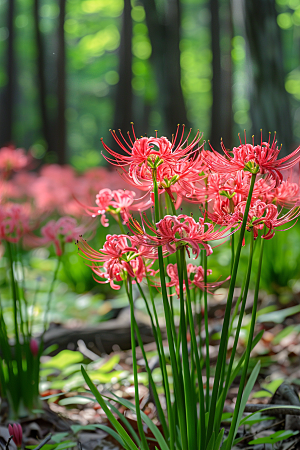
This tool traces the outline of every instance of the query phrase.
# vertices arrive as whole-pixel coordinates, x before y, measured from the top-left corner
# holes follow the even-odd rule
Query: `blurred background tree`
[[[29,149],[34,156],[46,162],[70,163],[80,170],[102,163],[100,136],[109,141],[109,128],[122,129],[126,134],[133,120],[138,135],[144,134],[153,135],[156,128],[160,135],[171,136],[179,122],[204,132],[204,139],[210,139],[213,146],[218,150],[221,136],[227,148],[238,144],[237,133],[247,129],[248,139],[254,132],[258,140],[260,127],[266,140],[269,131],[276,131],[284,153],[290,152],[300,139],[300,68],[299,54],[300,32],[300,0],[149,0],[0,0],[0,145],[11,144]]]

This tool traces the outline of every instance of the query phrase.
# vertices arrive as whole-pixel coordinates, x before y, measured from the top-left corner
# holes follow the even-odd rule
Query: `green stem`
[[[122,218],[120,212],[118,214],[118,219],[117,221],[118,223],[122,234],[126,234],[126,231],[124,227],[122,222]]]
[[[134,377],[135,399],[135,407],[137,419],[137,424],[143,450],[149,450],[149,448],[145,435],[142,422],[140,409],[139,402],[138,379],[137,364],[136,352],[135,333],[135,326],[134,305],[132,295],[132,281],[130,276],[128,276],[128,286],[125,279],[125,286],[130,305],[131,321],[131,344],[132,348],[133,370]]]
[[[16,347],[19,347],[20,340],[19,337],[18,316],[18,291],[14,274],[13,262],[13,258],[11,244],[9,241],[6,242],[8,251],[9,258],[9,262],[11,281],[12,295],[13,301],[14,323],[15,333],[16,343]]]
[[[226,379],[225,386],[222,392],[222,395],[220,399],[220,403],[217,415],[216,426],[220,426],[223,409],[225,402],[226,397],[229,387],[235,355],[237,347],[239,336],[244,314],[248,292],[252,268],[252,264],[254,251],[254,241],[252,233],[250,244],[250,252],[249,256],[248,265],[243,291],[241,307],[237,328],[236,329],[234,342],[231,354],[230,361],[228,366]],[[221,387],[223,383],[223,379],[221,379]]]
[[[17,393],[17,398],[14,398],[14,407],[16,414],[18,414],[18,410],[22,396],[23,389],[24,377],[22,361],[22,350],[20,342],[18,322],[18,303],[20,310],[20,305],[18,297],[18,289],[14,274],[13,261],[13,255],[12,250],[11,243],[7,241],[6,243],[7,245],[9,264],[10,272],[13,303],[14,324],[15,336],[15,358],[17,365],[17,375],[13,368],[13,389],[15,389]],[[7,343],[7,349],[11,350],[10,349],[10,345],[8,340]],[[6,364],[9,366],[10,361],[6,359]],[[3,323],[5,327],[4,318]],[[16,397],[13,394],[12,397]],[[7,337],[7,331],[6,334]]]
[[[20,309],[22,315],[21,301],[21,297],[24,304],[24,321],[26,328],[26,333],[22,331],[24,342],[29,335],[29,325],[28,308],[28,304],[25,293],[25,274],[22,256],[22,254],[20,250],[18,245],[16,245],[16,249],[17,259],[21,269],[22,273],[22,278],[21,287],[19,287],[19,296],[18,294]],[[23,321],[23,317],[21,317],[22,323]],[[22,324],[22,329],[23,327],[23,322]]]
[[[152,314],[150,309],[145,295],[139,283],[136,278],[136,283],[138,287],[139,291],[141,295],[144,300],[147,310],[149,316],[151,321],[152,329],[156,344],[159,359],[160,367],[162,372],[164,383],[163,382],[166,398],[168,415],[170,418],[171,410],[171,405],[169,391],[167,396],[166,391],[165,385],[167,377],[166,371],[164,372],[162,368],[165,367],[165,362],[162,357],[161,352],[163,349],[162,342],[159,340],[156,328],[154,323]],[[152,387],[154,395],[158,398],[155,398],[159,418],[163,428],[165,437],[167,438],[169,433],[167,428],[165,419],[158,396],[157,395],[155,384]],[[151,371],[149,368],[139,331],[138,327],[136,325],[136,333],[139,343],[142,350],[150,382],[152,385],[153,381]],[[174,446],[174,442],[172,445]]]
[[[230,325],[229,330],[229,336],[230,336],[232,332],[233,326],[236,316],[237,316],[239,307],[244,297],[245,288],[247,276],[247,272],[246,272],[244,277],[241,289],[240,296],[239,296],[235,306],[234,311],[232,316]],[[248,263],[249,265],[249,260]]]
[[[242,246],[251,202],[254,186],[256,178],[256,174],[252,174],[248,197],[246,205],[238,243],[234,260],[234,264],[230,284],[224,318],[221,337],[219,350],[212,393],[207,432],[207,445],[213,432],[215,418],[215,414],[218,395],[220,378],[224,359],[224,352],[226,351],[228,336],[228,332],[230,321],[230,316],[234,291],[240,256]],[[219,430],[215,431],[219,433]]]
[[[58,257],[57,262],[56,269],[55,269],[53,277],[48,294],[48,297],[45,311],[44,320],[44,331],[42,336],[42,340],[48,326],[48,315],[50,310],[50,306],[52,298],[54,287],[57,277],[57,276],[61,261],[61,257],[62,256]]]
[[[233,233],[231,236],[231,268],[230,272],[231,274],[233,270],[234,260],[234,239],[235,235]]]
[[[205,340],[206,354],[205,358],[206,370],[206,411],[209,411],[210,400],[209,391],[210,369],[209,345],[209,340],[208,317],[208,309],[207,294],[207,290],[208,289],[204,288],[204,312],[205,334]],[[206,250],[204,250],[203,259],[204,267],[204,286],[207,286],[207,257]]]
[[[234,413],[228,437],[226,450],[231,450],[232,443],[235,436],[235,431],[241,403],[242,396],[247,375],[248,368],[255,326],[257,309],[259,289],[262,265],[264,244],[264,239],[262,239],[260,253],[258,269],[253,302],[251,322],[249,334],[244,365],[239,388],[238,394],[235,406]]]
[[[197,374],[199,393],[200,421],[200,440],[201,444],[200,449],[204,448],[206,436],[205,435],[205,420],[204,397],[204,390],[202,376],[200,361],[198,350],[195,328],[194,327],[194,319],[191,305],[191,301],[190,292],[188,288],[188,279],[187,268],[185,258],[185,250],[183,247],[181,250],[181,262],[183,267],[183,271],[186,288],[186,302],[189,321],[191,340],[196,364]]]
[[[39,288],[40,282],[39,277],[36,284],[36,288],[34,292],[33,299],[31,306],[32,312],[33,312],[31,316],[31,321],[29,318],[28,331],[29,329],[28,334],[29,335],[31,336],[32,334],[34,319],[34,309],[36,304],[37,298],[39,292]]]
[[[164,415],[157,392],[156,386],[153,380],[152,374],[147,360],[147,356],[143,346],[143,344],[137,323],[135,322],[135,331],[138,341],[140,347],[142,352],[143,358],[145,362],[146,369],[149,379],[149,384],[151,385],[154,399],[154,402],[157,409],[159,419],[163,429],[165,439],[168,440],[169,432]]]
[[[178,372],[176,357],[174,347],[174,343],[171,320],[171,313],[168,300],[167,290],[165,276],[165,272],[162,249],[161,245],[158,249],[158,258],[163,302],[166,325],[167,336],[169,347],[171,364],[174,383],[174,393],[177,405],[177,410],[179,422],[182,445],[183,450],[188,450],[188,446],[185,411],[185,405],[183,391],[183,386],[182,375],[180,371]],[[156,224],[159,220],[159,207],[158,188],[156,178],[156,171],[153,169],[153,183],[155,203],[155,218]]]
[[[188,440],[190,449],[196,448],[197,438],[196,434],[197,430],[195,426],[196,424],[196,416],[195,393],[192,393],[192,389],[189,363],[189,359],[187,341],[187,336],[186,319],[184,303],[185,303],[184,297],[183,280],[183,266],[185,265],[184,256],[184,246],[180,250],[181,261],[180,259],[180,270],[178,270],[180,297],[180,310],[181,332],[181,339],[182,343],[181,347],[182,351],[183,378],[184,386],[185,401],[187,425]],[[190,286],[186,283],[186,292]]]

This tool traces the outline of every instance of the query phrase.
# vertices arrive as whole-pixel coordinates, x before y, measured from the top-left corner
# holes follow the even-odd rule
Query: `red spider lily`
[[[212,294],[211,289],[221,286],[222,284],[230,279],[230,276],[224,280],[219,282],[215,282],[204,284],[204,270],[202,266],[196,266],[192,264],[187,264],[187,270],[189,289],[192,287],[196,287],[204,291],[206,290],[208,293]],[[171,280],[167,285],[167,287],[171,287],[175,286],[176,292],[179,297],[180,293],[180,286],[178,272],[177,264],[168,264],[167,269],[167,273]],[[207,276],[212,275],[212,270],[208,269],[207,272]],[[183,287],[184,293],[186,290],[185,281],[183,281]]]
[[[154,235],[147,233],[135,220],[131,220],[127,225],[130,230],[135,234],[137,240],[140,244],[154,248],[160,246],[164,248],[166,255],[174,253],[179,246],[185,246],[187,251],[190,246],[195,257],[199,256],[200,250],[199,245],[202,245],[208,256],[212,253],[211,247],[207,242],[225,238],[234,232],[232,229],[233,225],[229,225],[223,229],[215,230],[214,226],[210,223],[206,223],[202,217],[197,223],[192,217],[185,215],[173,216],[167,215],[157,223],[155,227],[148,222],[143,217],[143,222]]]
[[[13,440],[17,447],[17,448],[21,448],[22,444],[22,428],[20,424],[16,423],[12,424],[14,425],[9,424],[8,427],[8,429],[10,436],[13,436]]]
[[[114,139],[125,154],[125,155],[116,152],[112,150],[102,141],[102,143],[105,149],[115,159],[104,157],[111,163],[118,166],[123,166],[130,165],[130,170],[133,172],[144,164],[148,165],[151,159],[153,162],[158,156],[164,163],[174,164],[191,152],[201,139],[202,137],[198,131],[192,142],[188,144],[189,133],[185,141],[183,138],[185,128],[183,125],[182,133],[178,143],[175,148],[175,144],[178,136],[179,126],[177,127],[177,131],[175,136],[171,143],[166,137],[144,137],[137,139],[135,133],[135,132],[132,124],[133,141],[128,131],[129,142],[125,140],[125,139],[119,129],[120,139],[117,135],[115,131],[110,130]]]
[[[219,192],[221,195],[226,193],[228,197],[234,196],[235,205],[239,203],[239,202],[247,199],[249,192],[251,180],[251,175],[249,172],[239,171],[232,176],[225,177],[224,185],[222,187],[222,191]],[[253,190],[252,199],[261,198],[264,196],[274,188],[276,184],[276,180],[266,180],[262,178],[258,178],[255,182]]]
[[[108,221],[105,215],[107,211],[113,215],[120,213],[124,221],[128,219],[128,215],[127,210],[132,204],[135,196],[135,192],[121,189],[113,191],[109,189],[102,189],[96,196],[95,202],[97,205],[97,207],[91,207],[82,205],[87,213],[93,217],[100,215],[101,217],[101,222],[103,226],[108,227],[109,225]]]
[[[120,137],[118,137],[115,131],[111,131],[115,140],[125,154],[121,154],[112,150],[102,141],[104,148],[113,158],[104,157],[111,163],[122,168],[124,178],[131,184],[149,192],[153,189],[153,170],[155,170],[157,183],[160,189],[168,189],[174,184],[178,182],[183,183],[184,181],[188,183],[199,179],[199,167],[202,163],[200,152],[203,144],[199,147],[198,144],[202,137],[198,131],[191,143],[188,143],[189,133],[185,141],[183,137],[184,133],[184,126],[180,137],[178,137],[179,131],[179,125],[176,134],[171,143],[166,137],[144,137],[137,139],[133,128],[133,140],[128,132],[129,142],[125,140],[119,129]],[[185,189],[183,184],[180,188]],[[128,166],[128,170],[124,169]]]
[[[202,291],[207,290],[208,293],[212,294],[212,292],[208,289],[213,289],[219,287],[224,283],[230,279],[232,277],[228,276],[225,280],[213,282],[210,282],[205,285],[204,282],[204,270],[202,266],[197,267],[195,266],[194,274],[195,273],[193,281],[193,284],[197,287],[202,290]],[[213,272],[211,270],[207,270],[207,275],[209,275]]]
[[[201,180],[197,184],[195,183],[191,199],[186,198],[186,200],[192,201],[194,203],[199,203],[204,204],[205,202],[209,203],[213,200],[217,199],[222,196],[232,199],[235,205],[247,199],[250,187],[251,177],[251,173],[239,170],[237,172],[221,174],[222,173],[209,173],[206,178]],[[266,180],[262,178],[258,178],[255,183],[252,197],[262,199],[274,188],[276,184],[275,180]]]
[[[101,250],[97,251],[91,248],[81,236],[76,243],[84,258],[94,263],[89,266],[97,276],[103,280],[95,279],[98,283],[109,283],[113,289],[120,289],[120,286],[116,285],[113,281],[123,281],[128,275],[134,279],[136,277],[139,283],[146,275],[146,270],[144,258],[151,259],[149,266],[153,264],[154,260],[157,256],[155,250],[147,247],[137,245],[136,238],[123,235],[107,235],[105,244]],[[100,263],[103,265],[99,267],[96,263]],[[148,271],[151,275],[153,271]]]
[[[25,241],[26,245],[33,247],[47,246],[48,244],[54,244],[56,255],[60,257],[63,253],[65,243],[68,243],[76,241],[78,237],[83,231],[83,226],[78,226],[76,220],[70,217],[62,217],[56,221],[54,220],[49,221],[45,226],[41,228],[41,233],[42,237],[38,237],[34,235],[27,235]]]
[[[282,181],[278,187],[266,194],[265,199],[266,203],[274,203],[278,205],[281,205],[285,207],[290,207],[294,205],[300,201],[299,186],[297,183],[291,183],[288,181]]]
[[[229,152],[221,141],[222,150],[225,154],[225,157],[221,155],[212,149],[213,153],[208,157],[206,162],[210,169],[219,173],[231,173],[239,170],[243,170],[255,173],[267,174],[267,176],[275,180],[277,185],[282,181],[283,177],[281,171],[292,168],[296,163],[300,161],[300,146],[289,155],[279,160],[277,160],[280,150],[277,145],[276,134],[275,135],[272,143],[270,146],[270,134],[268,142],[263,142],[261,137],[261,144],[254,146],[254,137],[252,145],[246,143],[246,137],[243,145],[240,139],[240,146],[233,148],[232,152]]]
[[[234,197],[232,198],[223,197],[219,196],[215,201],[213,205],[213,212],[206,211],[207,218],[216,224],[223,226],[230,226],[235,227],[239,222],[239,212],[235,210],[235,206]]]
[[[250,208],[248,216],[247,223],[246,227],[248,231],[252,231],[255,239],[258,237],[258,231],[266,227],[268,230],[266,234],[262,235],[262,238],[267,239],[271,239],[275,234],[275,229],[299,217],[300,213],[300,207],[296,206],[289,211],[287,213],[280,217],[277,208],[274,204],[267,204],[259,200],[258,200]],[[243,215],[245,210],[246,202],[241,202],[237,208],[240,213],[240,219],[242,222]]]
[[[93,217],[101,216],[101,222],[103,226],[108,227],[109,223],[106,217],[106,212],[114,216],[120,214],[125,224],[129,219],[129,210],[141,210],[146,209],[152,205],[152,203],[142,198],[140,202],[134,205],[133,204],[136,193],[132,191],[119,189],[119,190],[102,189],[96,196],[96,201],[97,207],[92,207],[84,205],[78,202],[84,209],[87,213]]]
[[[22,236],[26,233],[30,231],[29,218],[29,210],[28,205],[22,204],[23,205],[15,204],[8,204],[4,205],[0,205],[0,241],[4,240],[10,242],[15,243],[19,241]]]
[[[180,286],[178,272],[177,264],[168,264],[167,269],[167,273],[171,280],[170,282],[166,283],[166,287],[171,287],[175,286],[175,289],[178,296],[180,295]],[[188,280],[189,287],[192,283],[192,282],[189,278],[194,269],[195,266],[192,264],[187,264],[187,268]],[[183,280],[183,290],[185,293],[186,289],[185,280]]]

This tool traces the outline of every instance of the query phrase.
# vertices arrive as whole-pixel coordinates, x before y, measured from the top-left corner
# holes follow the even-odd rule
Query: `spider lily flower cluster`
[[[95,281],[109,283],[113,289],[119,289],[122,282],[125,286],[131,309],[131,330],[136,411],[139,434],[135,442],[123,429],[121,434],[125,448],[149,448],[143,429],[145,417],[139,407],[137,367],[135,352],[135,337],[141,346],[164,437],[153,430],[161,448],[192,450],[199,449],[230,450],[234,444],[243,411],[242,397],[246,381],[250,391],[259,370],[258,363],[248,381],[247,375],[250,353],[262,334],[253,338],[264,242],[272,239],[279,227],[291,228],[300,214],[300,197],[299,184],[293,181],[292,169],[300,160],[300,147],[284,158],[278,159],[280,153],[275,136],[264,142],[261,136],[259,144],[243,142],[229,152],[221,142],[223,155],[211,148],[205,151],[200,132],[192,139],[179,126],[171,141],[164,137],[143,137],[137,139],[133,128],[126,139],[121,132],[110,131],[120,150],[112,150],[103,142],[105,159],[118,168],[122,177],[134,188],[146,192],[140,197],[132,191],[101,189],[95,199],[96,206],[84,206],[87,214],[101,217],[101,223],[107,227],[106,213],[111,214],[121,227],[121,235],[107,235],[105,245],[98,251],[90,247],[82,237],[78,241],[78,249],[93,270]],[[135,284],[145,302],[151,321],[162,373],[166,410],[162,408],[135,319],[133,301],[133,284]],[[213,385],[209,386],[210,374],[208,319],[208,293],[226,282],[230,282]],[[260,248],[259,264],[248,343],[235,371],[233,367],[249,287],[255,240]],[[244,245],[250,246],[249,262],[241,297],[233,348],[230,359],[226,360],[228,341],[237,311],[231,318],[231,309],[240,256]],[[221,424],[222,412],[230,384],[239,373],[242,377],[229,433],[225,436]],[[213,275],[209,265],[216,246],[227,245],[231,245],[232,262],[220,280],[208,281]],[[167,332],[169,359],[167,360],[162,341],[161,332],[156,310],[157,292],[161,295]],[[114,419],[101,396],[95,389],[87,374],[83,371],[85,379],[114,425]],[[202,323],[196,329],[194,314],[197,309],[202,311],[206,339],[199,341]],[[178,211],[183,200],[199,210],[199,218]],[[173,299],[175,294],[179,298],[180,320],[178,329],[174,320]],[[166,368],[167,363],[171,366],[173,385],[171,389]],[[192,340],[189,347],[187,332]]]
[[[37,342],[33,336],[36,331],[36,325],[32,311],[36,306],[35,300],[40,298],[38,280],[35,294],[32,288],[28,289],[26,277],[27,271],[24,267],[28,258],[24,258],[26,251],[40,247],[53,247],[56,263],[56,267],[48,291],[48,296],[44,316],[44,331],[48,324],[47,320],[52,298],[53,290],[60,265],[68,243],[76,241],[79,235],[91,229],[90,225],[91,219],[79,222],[78,211],[82,210],[78,202],[86,200],[104,186],[96,179],[110,180],[105,169],[94,169],[81,176],[76,175],[74,169],[67,166],[47,165],[38,172],[30,172],[30,167],[35,168],[34,159],[22,149],[16,149],[12,147],[5,147],[0,150],[0,256],[3,264],[7,264],[7,271],[3,271],[7,277],[5,281],[10,287],[7,299],[5,291],[1,297],[0,318],[0,397],[7,399],[9,406],[9,416],[17,419],[31,413],[35,409],[40,408],[39,381],[40,358],[43,348],[43,337]],[[20,426],[13,425],[12,429],[16,445],[21,446]],[[74,200],[74,195],[79,193],[78,200]],[[7,318],[11,313],[13,321]],[[6,325],[12,322],[12,329]],[[110,181],[114,182],[112,173]],[[14,340],[13,349],[10,343]]]

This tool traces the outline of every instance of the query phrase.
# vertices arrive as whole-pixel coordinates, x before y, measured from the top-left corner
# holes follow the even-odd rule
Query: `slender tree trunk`
[[[15,0],[9,0],[8,5],[7,25],[9,34],[7,43],[6,64],[7,83],[3,91],[2,102],[1,124],[0,127],[1,132],[0,139],[0,146],[12,143],[13,139],[12,131],[13,127],[14,86],[15,84],[15,65],[14,42],[14,16]]]
[[[232,59],[231,54],[232,48],[233,28],[232,5],[232,0],[227,0],[227,9],[226,20],[224,24],[224,31],[228,38],[228,43],[225,51],[224,52],[224,63],[222,68],[223,86],[223,93],[222,97],[223,101],[222,107],[223,113],[223,124],[221,136],[223,139],[227,147],[232,148],[233,142],[233,112],[232,103],[233,91],[232,87],[233,83],[232,76]]]
[[[120,57],[119,62],[119,80],[116,91],[114,122],[114,129],[116,130],[121,129],[124,134],[129,130],[130,122],[133,121],[132,112],[132,53],[131,49],[132,41],[132,29],[131,6],[130,0],[124,0],[124,6],[122,22],[122,26],[121,39],[119,53]]]
[[[211,119],[210,142],[215,149],[218,149],[221,137],[221,117],[222,113],[221,106],[221,59],[220,36],[219,6],[219,0],[210,0],[209,5],[210,3],[211,23],[210,22],[211,31],[212,64],[212,70],[213,74],[212,81],[212,100]]]
[[[159,100],[164,118],[165,134],[169,136],[173,133],[178,123],[183,123],[189,126],[181,85],[180,54],[179,44],[180,40],[180,0],[167,0],[166,5],[166,12],[164,17],[160,17],[157,10],[155,0],[143,0],[146,14],[146,18],[152,49],[152,59],[157,80],[159,92]]]
[[[210,0],[211,24],[210,23],[211,31],[212,65],[213,74],[212,83],[212,98],[211,121],[210,139],[212,146],[216,149],[220,149],[220,139],[223,138],[226,147],[231,147],[232,143],[232,128],[233,124],[232,115],[232,78],[231,55],[232,21],[230,0],[225,3],[227,13],[223,21],[223,28],[221,28],[219,11],[219,0]],[[220,40],[220,29],[228,38],[228,48],[221,53]]]
[[[250,110],[253,127],[253,132],[256,136],[260,136],[260,129],[263,129],[263,138],[267,140],[269,131],[277,130],[277,136],[279,143],[283,143],[282,154],[288,154],[293,140],[289,98],[284,86],[285,76],[283,56],[280,30],[277,23],[277,14],[274,0],[245,0],[246,13],[245,17],[246,25],[246,30],[253,68],[253,83],[251,87],[251,97]]]
[[[181,86],[180,48],[180,35],[181,19],[180,0],[168,0],[168,6],[165,19],[166,27],[166,45],[164,58],[165,62],[165,86],[169,86],[167,91],[168,95],[167,97],[166,114],[167,129],[173,134],[177,123],[188,125],[188,122],[183,94]]]
[[[57,114],[57,159],[59,164],[65,164],[66,160],[66,122],[65,118],[66,100],[66,83],[65,42],[64,33],[65,11],[66,0],[59,0],[60,13],[59,14],[58,37],[57,67]]]
[[[50,140],[51,140],[49,124],[48,116],[47,112],[46,99],[47,92],[46,88],[45,71],[44,73],[45,66],[44,47],[43,49],[42,37],[39,26],[39,0],[34,0],[34,24],[36,41],[37,51],[37,72],[39,95],[39,100],[41,117],[42,125],[43,136],[46,142],[47,147],[47,151],[52,151]]]

